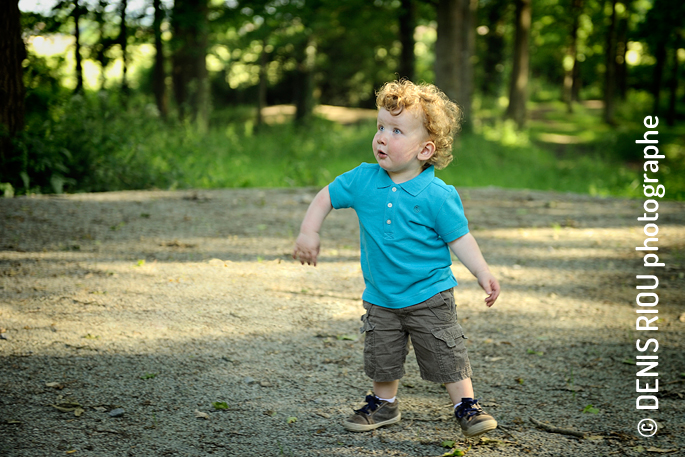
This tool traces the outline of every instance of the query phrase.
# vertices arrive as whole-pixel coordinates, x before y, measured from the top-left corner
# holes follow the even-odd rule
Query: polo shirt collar
[[[431,183],[434,178],[434,166],[431,165],[416,177],[409,181],[399,184],[395,184],[384,169],[380,168],[377,176],[376,183],[377,188],[383,188],[395,185],[403,189],[413,196],[417,196],[419,194]]]

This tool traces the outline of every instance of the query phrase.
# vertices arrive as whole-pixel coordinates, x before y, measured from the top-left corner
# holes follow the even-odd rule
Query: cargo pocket
[[[362,325],[360,328],[360,333],[366,333],[374,330],[375,326],[375,325],[370,322],[369,321],[369,317],[368,313],[365,314],[361,316]]]
[[[456,324],[456,325],[448,328],[440,329],[435,329],[431,331],[435,338],[442,341],[446,343],[449,348],[453,348],[460,344],[464,345],[464,340],[468,338],[463,334],[463,331],[460,325]]]
[[[457,317],[456,306],[452,293],[448,290],[437,294],[430,298],[426,303],[432,313],[438,321],[445,324],[455,322]]]

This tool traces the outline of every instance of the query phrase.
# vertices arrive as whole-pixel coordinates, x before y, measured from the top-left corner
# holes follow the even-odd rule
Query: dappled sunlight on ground
[[[1,414],[31,426],[2,430],[21,457],[56,440],[43,432],[65,426],[66,415],[50,408],[58,394],[74,396],[86,410],[72,425],[80,440],[115,450],[115,440],[164,448],[170,434],[200,456],[219,442],[244,451],[254,447],[253,424],[269,427],[284,446],[307,443],[313,454],[358,455],[374,446],[380,452],[411,456],[440,454],[439,442],[455,436],[444,388],[421,379],[411,351],[402,383],[403,424],[376,435],[349,435],[338,424],[371,385],[361,370],[363,339],[359,333],[363,284],[359,262],[357,219],[351,210],[333,212],[324,225],[319,266],[302,266],[290,257],[295,234],[316,189],[238,189],[194,192],[118,192],[0,200],[0,334],[0,360],[5,368]],[[466,268],[455,261],[457,315],[466,335],[477,391],[505,429],[492,435],[499,447],[475,446],[473,455],[519,455],[527,448],[564,447],[568,438],[525,428],[529,415],[605,437],[600,442],[577,441],[580,455],[621,451],[609,438],[611,432],[632,433],[633,397],[627,385],[634,385],[634,365],[624,361],[634,356],[635,275],[644,273],[637,247],[645,238],[635,218],[640,215],[641,201],[493,189],[460,189],[474,234],[502,287],[502,296],[491,310],[484,305],[484,294]],[[678,373],[685,371],[682,357],[685,214],[683,203],[661,202],[659,253],[668,266],[660,271],[659,340],[664,395],[677,395]],[[675,397],[665,397],[662,418],[674,431],[661,439],[664,446],[673,446],[683,427],[673,418],[683,410]],[[118,406],[126,408],[126,421],[111,423],[104,412]],[[212,401],[229,401],[232,413],[211,412]],[[193,417],[196,409],[211,414],[207,424]],[[597,416],[581,413],[589,403],[603,411]],[[221,430],[210,444],[203,437],[214,429]],[[298,426],[285,425],[285,417],[298,416]]]

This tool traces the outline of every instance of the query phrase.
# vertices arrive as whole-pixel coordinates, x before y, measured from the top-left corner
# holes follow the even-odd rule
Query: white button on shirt
[[[391,224],[391,220],[387,220],[387,224]]]

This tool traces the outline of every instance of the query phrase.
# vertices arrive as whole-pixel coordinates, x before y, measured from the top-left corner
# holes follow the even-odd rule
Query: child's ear
[[[423,149],[421,150],[419,154],[418,159],[422,161],[426,161],[430,159],[434,154],[436,149],[435,144],[431,141],[427,141],[424,145]]]

